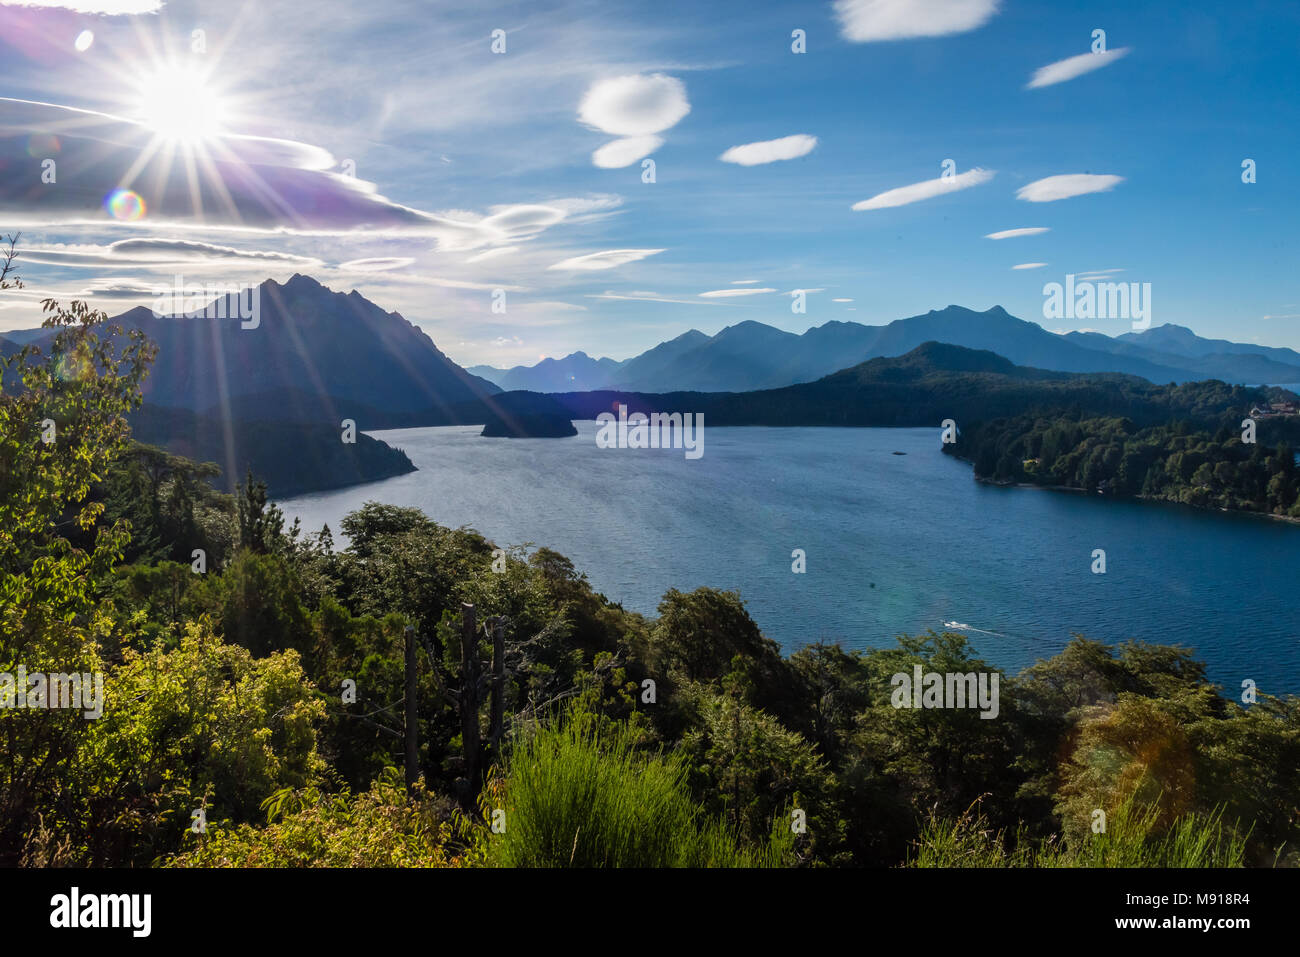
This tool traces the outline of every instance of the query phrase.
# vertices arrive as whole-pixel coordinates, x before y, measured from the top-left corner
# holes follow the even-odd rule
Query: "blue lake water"
[[[1060,650],[1076,632],[1108,643],[1131,638],[1190,646],[1231,694],[1249,677],[1268,693],[1300,692],[1300,613],[1295,588],[1300,567],[1300,525],[1172,505],[1111,501],[1052,491],[991,487],[974,481],[969,466],[941,454],[936,429],[707,428],[703,457],[687,461],[682,450],[599,449],[593,422],[576,422],[580,435],[566,439],[487,439],[474,427],[413,429],[371,433],[406,452],[420,471],[380,482],[282,501],[283,510],[313,532],[328,521],[340,548],[339,520],[369,500],[418,507],[441,525],[473,527],[499,544],[543,544],[568,556],[598,590],[628,608],[652,615],[664,590],[709,586],[739,590],[758,626],[789,651],[816,640],[838,641],[847,648],[890,645],[894,636],[962,622],[981,657],[1012,672]],[[791,553],[797,547],[807,552],[807,573],[793,574]],[[1092,573],[1094,548],[1106,550],[1106,574]]]

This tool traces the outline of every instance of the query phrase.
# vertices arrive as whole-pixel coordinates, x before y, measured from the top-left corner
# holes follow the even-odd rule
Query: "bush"
[[[778,827],[763,845],[745,845],[719,820],[705,815],[691,797],[686,782],[687,767],[679,756],[638,752],[634,732],[627,724],[606,722],[581,712],[570,712],[566,717],[516,740],[503,783],[505,833],[484,835],[489,864],[512,867],[778,867],[789,854],[789,837]]]
[[[331,796],[315,788],[281,790],[263,802],[269,825],[211,826],[196,848],[164,863],[171,867],[451,867],[460,862],[447,854],[446,845],[452,831],[447,808],[423,792],[409,802],[398,769],[387,769],[364,794],[353,796],[348,790]]]

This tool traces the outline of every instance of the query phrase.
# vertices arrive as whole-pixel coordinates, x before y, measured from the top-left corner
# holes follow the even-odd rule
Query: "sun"
[[[228,112],[223,99],[204,73],[191,67],[177,66],[164,66],[140,78],[137,84],[138,100],[136,106],[137,118],[163,140],[184,144],[195,144],[222,135]]]

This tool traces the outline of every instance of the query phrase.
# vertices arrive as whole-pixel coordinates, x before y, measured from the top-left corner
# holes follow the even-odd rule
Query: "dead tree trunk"
[[[471,804],[477,793],[480,755],[479,711],[479,662],[477,646],[476,615],[475,605],[462,603],[462,685],[460,699],[463,750],[468,794]]]
[[[416,642],[415,629],[408,625],[405,630],[405,784],[409,795],[414,792],[418,776],[417,672]]]
[[[505,665],[504,660],[504,618],[498,615],[493,622],[493,648],[490,711],[490,723],[489,740],[494,761],[498,756],[503,729]]]

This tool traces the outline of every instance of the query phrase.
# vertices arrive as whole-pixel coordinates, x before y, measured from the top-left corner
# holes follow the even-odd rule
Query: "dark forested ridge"
[[[1300,518],[1300,474],[1291,445],[1284,440],[1272,448],[1259,441],[1243,442],[1243,429],[1225,425],[1214,432],[1196,430],[1186,421],[1140,429],[1130,418],[1039,417],[1027,415],[971,425],[943,450],[971,461],[977,478],[1006,483],[1028,483],[1118,497],[1132,497]],[[1294,433],[1295,423],[1270,431]]]
[[[1144,425],[1181,417],[1196,422],[1219,421],[1223,416],[1245,415],[1253,405],[1291,395],[1280,389],[1240,387],[1213,380],[1175,385],[1156,385],[1142,378],[1116,373],[1063,373],[1019,366],[994,353],[931,341],[900,357],[875,359],[806,384],[747,393],[565,393],[551,396],[577,418],[589,419],[622,403],[632,412],[671,411],[703,413],[709,426],[936,426],[947,417],[963,423],[1038,411],[1075,411],[1091,415],[1125,415]]]
[[[292,422],[199,415],[187,410],[145,405],[131,416],[132,433],[140,440],[197,460],[217,463],[222,470],[211,478],[215,486],[229,492],[248,469],[258,475],[278,498],[305,493],[375,481],[417,470],[403,451],[356,430],[353,442],[344,442],[342,421]]]

